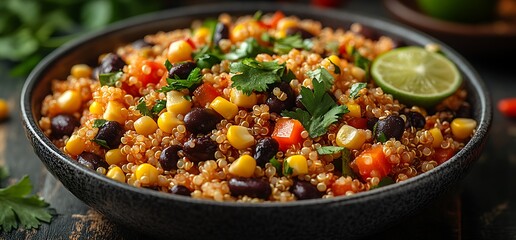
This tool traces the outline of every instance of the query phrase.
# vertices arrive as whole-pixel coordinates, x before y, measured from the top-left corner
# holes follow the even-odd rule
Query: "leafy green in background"
[[[44,56],[57,47],[81,34],[103,27],[112,22],[132,16],[165,8],[166,1],[156,0],[141,1],[135,0],[0,0],[0,60],[8,60],[19,64],[12,70],[11,74],[19,76],[27,74]]]

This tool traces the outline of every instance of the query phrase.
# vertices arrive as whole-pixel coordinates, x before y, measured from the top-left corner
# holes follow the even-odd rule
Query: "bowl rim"
[[[491,100],[486,87],[478,74],[468,62],[455,51],[442,42],[419,31],[401,24],[382,19],[351,13],[344,10],[338,10],[318,8],[311,8],[303,4],[282,3],[275,5],[268,3],[258,3],[254,2],[244,5],[238,5],[230,3],[209,4],[175,8],[134,17],[112,24],[105,28],[84,35],[58,48],[45,57],[31,72],[24,83],[21,94],[21,115],[26,131],[30,131],[35,139],[34,144],[40,144],[54,156],[56,161],[61,161],[90,178],[104,182],[116,188],[136,194],[141,194],[163,199],[187,203],[234,208],[294,207],[327,204],[351,204],[355,202],[360,202],[386,195],[394,194],[398,191],[408,191],[418,183],[430,180],[433,174],[453,164],[462,164],[461,160],[467,152],[472,150],[476,143],[487,136],[488,130],[491,124],[492,112]],[[410,36],[412,40],[422,42],[439,44],[443,52],[456,64],[471,86],[479,95],[478,103],[484,111],[480,114],[477,129],[485,129],[476,135],[458,152],[451,159],[429,171],[404,181],[348,196],[342,196],[324,199],[315,199],[287,202],[264,202],[260,203],[220,202],[212,200],[194,198],[165,193],[150,189],[134,187],[126,183],[121,183],[86,168],[57,148],[43,132],[32,114],[32,93],[49,67],[52,63],[86,42],[115,33],[129,27],[148,24],[157,21],[202,14],[215,16],[224,12],[253,12],[260,9],[266,12],[272,12],[276,10],[280,10],[288,14],[297,15],[301,13],[314,16],[327,17],[334,19],[345,19],[341,16],[345,15],[346,21],[362,23],[366,23],[379,29],[389,29],[389,32],[402,36]]]

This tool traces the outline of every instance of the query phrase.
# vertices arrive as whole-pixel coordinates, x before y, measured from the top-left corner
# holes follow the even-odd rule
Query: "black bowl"
[[[431,201],[460,180],[481,153],[491,121],[492,107],[485,87],[478,75],[466,61],[453,50],[436,40],[416,31],[387,22],[364,17],[341,11],[315,9],[299,5],[282,5],[266,3],[237,4],[233,3],[175,9],[128,20],[81,38],[56,50],[41,62],[32,72],[25,83],[21,98],[22,113],[27,135],[37,154],[52,174],[58,178],[75,196],[113,221],[157,237],[179,239],[255,239],[276,238],[289,239],[356,238],[374,233],[413,213]],[[50,81],[55,78],[65,78],[72,65],[79,63],[94,63],[98,55],[109,51],[122,44],[131,42],[148,34],[163,30],[189,27],[192,20],[216,17],[223,12],[233,15],[252,14],[257,10],[271,12],[278,10],[304,18],[316,19],[326,26],[348,28],[351,23],[358,22],[378,32],[411,45],[441,44],[442,50],[458,67],[463,75],[473,109],[473,115],[479,124],[475,135],[463,149],[447,162],[428,172],[403,182],[350,196],[327,199],[308,200],[286,203],[273,202],[257,204],[208,201],[179,196],[131,186],[117,182],[84,167],[60,151],[43,133],[38,125],[42,100],[50,91]]]

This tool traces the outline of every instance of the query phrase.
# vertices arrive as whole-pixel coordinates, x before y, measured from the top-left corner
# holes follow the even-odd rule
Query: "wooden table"
[[[495,109],[493,124],[485,151],[461,184],[418,214],[408,218],[386,230],[375,235],[372,239],[516,239],[516,119],[505,118]],[[25,230],[19,229],[8,233],[0,232],[0,239],[148,239],[147,237],[122,226],[118,226],[87,206],[65,189],[61,183],[48,173],[33,151],[25,136],[21,123],[19,108],[20,95],[23,79],[8,76],[8,72],[13,66],[5,62],[0,62],[0,97],[8,100],[11,109],[10,120],[0,123],[0,164],[4,164],[10,169],[10,178],[0,182],[2,187],[14,182],[24,175],[29,175],[34,184],[35,192],[44,198],[58,212],[50,224],[44,224],[38,229]],[[513,57],[504,57],[489,58],[467,57],[480,74],[488,86],[494,103],[505,97],[516,97],[516,74]],[[346,7],[351,11],[373,16],[388,16],[378,2],[353,1]]]

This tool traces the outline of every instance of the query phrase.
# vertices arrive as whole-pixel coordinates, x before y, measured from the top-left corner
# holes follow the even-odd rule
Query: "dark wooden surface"
[[[493,124],[485,151],[464,180],[454,189],[416,215],[397,223],[390,228],[374,235],[371,239],[516,239],[516,119],[504,118],[495,108]],[[10,77],[8,73],[12,66],[4,62],[0,62],[0,97],[8,100],[10,108],[10,119],[0,123],[0,164],[8,167],[10,171],[10,178],[0,182],[2,187],[14,182],[24,175],[29,175],[34,184],[35,192],[46,199],[57,214],[50,224],[44,224],[38,229],[25,230],[19,229],[8,233],[0,232],[0,240],[8,239],[147,239],[147,237],[122,226],[116,225],[80,201],[64,188],[60,182],[50,175],[36,156],[26,138],[21,125],[19,106],[19,100],[23,79]],[[489,89],[495,104],[503,97],[516,97],[516,72],[513,57],[490,57],[466,56],[483,78]],[[351,1],[345,8],[351,11],[371,16],[387,18],[387,14],[378,1]]]

